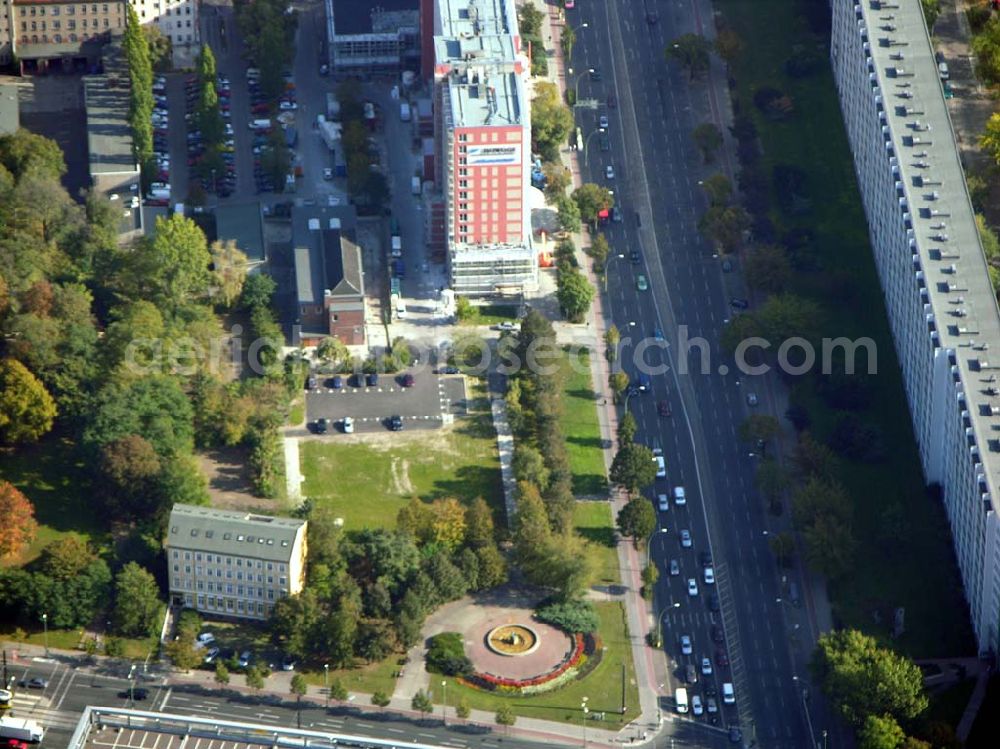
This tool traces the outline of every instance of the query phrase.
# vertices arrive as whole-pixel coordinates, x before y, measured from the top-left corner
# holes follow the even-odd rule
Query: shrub
[[[588,601],[580,600],[573,600],[569,601],[543,604],[535,613],[536,618],[540,621],[553,625],[571,633],[588,633],[597,630],[599,625],[599,619],[593,604]]]
[[[454,632],[445,632],[431,638],[426,658],[427,669],[432,672],[452,676],[469,676],[473,670],[471,662],[464,652],[464,644],[461,634]]]
[[[985,3],[969,7],[966,11],[967,19],[972,33],[977,34],[982,32],[991,17],[991,12],[989,6]]]

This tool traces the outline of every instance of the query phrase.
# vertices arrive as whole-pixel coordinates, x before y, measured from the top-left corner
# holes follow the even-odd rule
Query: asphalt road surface
[[[625,219],[606,228],[612,250],[606,308],[620,332],[636,342],[662,328],[670,348],[654,347],[646,354],[646,363],[670,367],[652,376],[652,394],[632,397],[627,405],[639,424],[638,440],[665,451],[668,478],[658,482],[657,491],[685,485],[688,505],[659,514],[661,526],[670,529],[656,536],[650,550],[662,570],[655,598],[665,646],[675,677],[663,690],[671,695],[684,666],[726,648],[732,664],[700,679],[689,691],[702,693],[709,682],[720,691],[723,680],[735,683],[737,705],[723,705],[723,725],[740,722],[747,738],[760,746],[799,749],[810,745],[801,683],[790,652],[777,571],[765,534],[764,506],[754,490],[755,459],[737,438],[737,427],[750,412],[746,395],[764,390],[763,381],[725,370],[733,361],[721,353],[717,341],[731,313],[721,263],[696,229],[706,203],[697,181],[709,174],[690,138],[696,125],[714,118],[705,80],[689,82],[687,73],[665,62],[664,51],[671,40],[711,21],[708,4],[695,0],[673,3],[648,1],[626,3],[583,3],[567,14],[570,25],[590,24],[577,32],[570,86],[579,78],[581,99],[592,98],[602,102],[597,114],[608,114],[611,150],[603,153],[590,138],[584,180],[611,187]],[[702,337],[709,369],[702,375],[697,355],[690,358],[690,374],[678,371],[679,340],[685,335],[677,326],[686,326],[686,340]],[[702,551],[712,551],[717,583],[704,585],[698,554]],[[597,125],[596,113],[582,110],[576,119],[587,137]],[[693,639],[693,655],[680,656],[677,640],[684,633]],[[712,624],[725,626],[726,645],[716,646],[710,635]],[[662,399],[670,401],[673,417],[659,417],[655,404]],[[721,611],[710,611],[705,598],[710,591],[720,595]],[[693,548],[680,547],[678,529],[691,531]],[[671,558],[679,559],[681,574],[672,578],[665,567]],[[635,375],[631,350],[622,355],[627,373]],[[698,596],[688,595],[687,579],[697,579]],[[647,277],[649,291],[637,290],[637,274]],[[659,23],[647,24],[646,12],[656,9]],[[641,265],[630,264],[631,250],[641,252]],[[584,72],[591,67],[600,69],[599,82]],[[618,96],[615,109],[605,106],[611,92]],[[615,179],[605,179],[605,166],[614,165]]]

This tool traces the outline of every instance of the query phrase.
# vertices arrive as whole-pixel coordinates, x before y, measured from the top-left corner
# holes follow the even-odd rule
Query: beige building
[[[184,59],[199,43],[199,0],[130,0],[142,25],[155,24],[164,35],[170,39],[174,52],[175,64]]]
[[[306,521],[197,506],[178,504],[172,508],[165,546],[167,555],[170,598],[171,605],[190,607],[209,615],[258,619],[268,618],[275,602],[285,596],[299,593],[304,586],[307,549]]]
[[[13,38],[11,32],[11,22],[13,13],[12,0],[0,0],[0,65],[8,65],[12,61],[13,51]]]
[[[126,23],[126,0],[111,0],[107,2],[60,2],[56,0],[12,0],[9,6],[10,12],[9,30],[11,49],[21,63],[22,69],[29,72],[46,70],[55,66],[64,71],[83,70],[95,63],[99,56],[100,45],[115,35],[123,33]]]

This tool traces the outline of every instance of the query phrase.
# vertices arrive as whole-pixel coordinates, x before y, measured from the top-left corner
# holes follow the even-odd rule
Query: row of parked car
[[[224,132],[221,151],[224,167],[222,174],[207,174],[201,176],[201,185],[206,191],[215,192],[222,198],[231,194],[235,188],[236,179],[235,168],[235,148],[234,133],[231,122],[230,102],[231,90],[229,80],[223,76],[218,76],[215,84],[220,110],[224,123]],[[198,107],[202,93],[202,82],[197,76],[189,76],[185,81],[185,118],[188,128],[187,138],[188,154],[188,165],[193,168],[197,168],[206,153],[206,143],[196,121]]]
[[[251,111],[250,128],[253,133],[253,158],[256,193],[274,192],[279,186],[274,183],[273,175],[264,170],[263,159],[272,147],[270,137],[276,124],[282,127],[290,126],[293,121],[292,113],[297,109],[295,85],[291,73],[284,74],[284,90],[277,103],[280,114],[274,122],[268,116],[272,110],[272,103],[263,94],[260,81],[260,71],[255,68],[248,68],[246,72]]]
[[[168,144],[169,116],[166,92],[166,80],[164,76],[159,75],[153,79],[154,107],[152,115],[154,157],[156,166],[155,179],[152,184],[146,201],[147,205],[167,206],[171,197],[169,143]]]

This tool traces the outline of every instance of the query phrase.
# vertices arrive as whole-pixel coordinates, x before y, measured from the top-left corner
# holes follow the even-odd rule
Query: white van
[[[676,711],[680,714],[687,714],[689,709],[688,702],[688,696],[686,688],[682,687],[678,687],[675,691],[675,697]]]
[[[724,682],[722,685],[722,696],[724,704],[733,704],[736,702],[733,684],[729,682]]]

